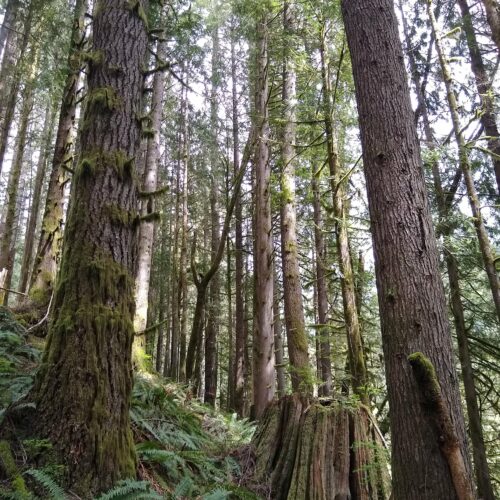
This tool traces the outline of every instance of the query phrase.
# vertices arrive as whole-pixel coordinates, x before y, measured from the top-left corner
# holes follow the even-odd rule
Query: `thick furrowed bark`
[[[147,28],[144,14],[145,2],[138,2],[135,8],[128,7],[120,0],[101,0],[94,14],[93,46],[102,61],[90,66],[87,105],[81,139],[82,154],[74,176],[73,196],[65,234],[65,247],[58,284],[53,303],[53,312],[46,351],[31,395],[36,402],[35,427],[38,435],[51,440],[62,461],[67,467],[66,481],[69,488],[78,495],[87,498],[111,487],[117,480],[135,475],[135,451],[129,423],[129,404],[132,385],[131,351],[133,336],[134,297],[133,293],[137,251],[137,203],[138,189],[135,172],[135,157],[140,143],[140,127],[136,117],[140,110],[143,81],[142,63],[147,49]]]
[[[388,464],[374,457],[373,450],[378,445],[372,437],[373,424],[365,408],[347,409],[332,401],[321,403],[294,394],[283,398],[269,406],[264,413],[252,442],[256,463],[252,483],[268,485],[272,498],[276,500],[302,500],[306,498],[317,500],[382,500],[388,497]]]

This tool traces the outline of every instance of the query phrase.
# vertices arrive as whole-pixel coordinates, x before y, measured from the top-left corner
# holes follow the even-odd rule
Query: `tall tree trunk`
[[[489,77],[485,67],[474,29],[472,19],[467,0],[458,0],[458,4],[460,8],[463,18],[463,25],[469,50],[471,61],[471,68],[474,75],[478,94],[482,105],[480,116],[483,127],[485,132],[488,137],[488,147],[492,154],[491,160],[493,164],[499,195],[500,193],[500,136],[495,117],[493,106],[493,100],[491,96],[491,85],[489,81]]]
[[[205,387],[204,402],[212,406],[215,405],[217,386],[217,340],[219,329],[220,286],[219,273],[215,272],[209,287],[207,327],[205,333]],[[214,178],[216,173],[213,172],[210,198],[211,214],[211,252],[212,260],[214,259],[220,242],[219,219],[219,215],[217,207],[217,184]]]
[[[166,263],[168,267],[168,285],[166,293],[166,303],[165,305],[167,313],[165,326],[166,330],[165,347],[163,366],[162,374],[166,377],[169,375],[170,371],[171,355],[172,325],[172,307],[174,294],[173,291],[176,286],[175,277],[173,274],[174,259],[177,257],[172,253],[175,246],[176,206],[177,195],[173,191],[170,197],[172,200],[171,205],[169,208],[169,225],[168,236],[169,240],[168,245],[168,258]],[[172,176],[170,184],[174,185]]]
[[[254,259],[255,295],[255,308],[253,354],[253,394],[254,414],[255,418],[259,419],[268,405],[273,400],[275,391],[274,342],[272,325],[273,315],[272,307],[273,303],[273,285],[272,262],[273,245],[272,238],[271,203],[269,149],[269,116],[267,103],[269,91],[268,86],[268,16],[264,14],[257,22],[256,31],[257,36],[256,47],[256,94],[255,109],[257,128],[257,143],[254,163],[255,173],[255,248]]]
[[[17,15],[19,7],[19,0],[8,0],[4,12],[3,22],[0,29],[0,54],[4,55],[4,48],[8,39],[9,32],[15,31],[15,22]]]
[[[77,93],[81,67],[81,52],[85,35],[84,26],[84,15],[87,9],[87,0],[76,0],[68,61],[68,73],[66,79],[57,129],[56,138],[45,207],[41,225],[41,233],[34,263],[28,295],[36,305],[43,307],[49,303],[54,287],[63,241],[64,202],[65,187],[68,181],[68,173],[67,169],[73,158],[72,154],[75,131],[75,120],[77,104]]]
[[[333,128],[333,114],[331,84],[328,72],[329,63],[328,61],[326,32],[324,27],[321,32],[321,42],[320,49],[323,86],[323,97],[324,115],[327,149],[327,157],[330,175],[333,200],[333,212],[335,219],[335,225],[337,256],[339,263],[344,315],[347,336],[349,367],[351,374],[353,391],[360,396],[364,404],[369,405],[366,389],[367,377],[360,326],[356,306],[356,297],[354,275],[351,257],[347,224],[348,214],[348,209],[344,202],[345,190]],[[342,64],[343,52],[339,63]]]
[[[37,3],[34,1],[29,3],[24,20],[24,31],[20,34],[12,32],[12,44],[8,38],[6,50],[4,54],[2,67],[0,75],[0,121],[1,125],[0,136],[0,172],[1,174],[7,148],[9,135],[14,115],[15,108],[24,68],[23,62],[25,58],[29,40],[30,40],[32,23]]]
[[[212,34],[212,63],[210,107],[211,142],[210,149],[210,174],[211,178],[210,197],[211,227],[211,261],[215,258],[220,241],[220,220],[218,210],[218,183],[217,179],[219,170],[217,134],[218,128],[218,97],[217,93],[220,80],[219,62],[219,35],[218,28],[214,27]],[[215,272],[209,288],[207,325],[205,339],[205,390],[204,401],[212,406],[215,405],[217,386],[217,339],[219,330],[220,284],[219,272]]]
[[[244,379],[245,367],[245,354],[246,338],[245,334],[244,297],[243,226],[243,217],[242,196],[240,193],[236,200],[235,213],[235,331],[234,385],[234,408],[240,417],[243,416],[244,406],[244,399],[243,401],[245,381]],[[232,91],[232,122],[233,144],[233,166],[236,174],[240,166],[239,137],[239,122],[237,78],[237,69],[235,33],[233,31],[231,35],[231,69]]]
[[[189,178],[188,180],[189,170],[190,146],[189,124],[188,103],[187,90],[186,88],[185,103],[185,108],[183,122],[183,146],[182,156],[183,160],[182,185],[182,194],[181,203],[182,213],[181,240],[179,270],[179,284],[182,301],[179,302],[180,326],[179,370],[179,377],[181,381],[186,382],[186,355],[187,335],[188,313],[188,283],[187,279],[188,267],[188,218],[189,214],[188,210]],[[185,80],[188,82],[187,75]]]
[[[228,351],[227,376],[227,398],[226,411],[232,411],[234,407],[234,387],[233,383],[234,377],[234,322],[233,305],[232,276],[232,260],[231,237],[229,232],[226,241],[226,285],[227,307],[227,329]],[[229,196],[231,180],[230,170],[231,166],[229,162],[226,162],[225,183],[226,196],[225,202],[228,207],[230,200]],[[224,378],[220,375],[220,387]],[[222,387],[219,391],[222,396]]]
[[[6,207],[6,215],[0,241],[0,272],[7,269],[7,278],[5,282],[5,288],[10,288],[15,256],[14,242],[15,226],[18,203],[18,197],[21,174],[23,164],[26,145],[29,120],[33,105],[33,90],[34,82],[31,77],[26,84],[22,96],[22,108],[20,112],[20,120],[18,132],[16,140],[14,156],[11,167],[7,188],[8,201]],[[3,304],[7,306],[8,300],[8,292],[5,292],[4,297]]]
[[[419,146],[394,8],[392,0],[372,0],[368,2],[342,0],[342,11],[351,55],[359,116],[365,173],[371,221],[384,354],[391,417],[393,498],[410,500],[426,498],[455,499],[460,493],[455,490],[446,459],[440,452],[439,439],[422,405],[407,357],[416,351],[423,351],[432,361],[459,440],[456,446],[470,472],[464,425],[454,364],[444,291],[439,272],[438,255],[424,180]]]
[[[226,263],[227,267],[226,280],[227,310],[227,334],[228,344],[227,385],[227,400],[226,411],[232,411],[234,407],[234,387],[232,382],[234,378],[234,335],[233,331],[234,327],[233,314],[233,302],[232,279],[231,238],[228,236],[226,244],[227,245],[226,256]],[[226,186],[227,193],[229,191],[229,177],[228,175]],[[222,376],[220,378],[221,383],[222,385]],[[229,199],[226,199],[226,203],[228,203]]]
[[[286,392],[286,385],[284,355],[283,334],[282,327],[280,306],[281,298],[281,290],[279,285],[277,267],[275,261],[273,268],[274,287],[273,294],[273,325],[275,349],[275,362],[277,385],[277,394],[279,398],[285,396]]]
[[[81,155],[74,177],[73,196],[65,234],[65,247],[58,286],[55,293],[47,346],[32,394],[36,402],[34,421],[39,436],[50,439],[67,469],[66,480],[68,487],[77,495],[87,498],[109,488],[119,479],[135,475],[136,463],[134,446],[129,420],[129,405],[132,386],[132,369],[131,354],[134,331],[134,278],[137,261],[137,213],[138,189],[134,164],[139,145],[141,132],[137,117],[140,112],[143,83],[142,63],[146,55],[148,36],[144,13],[148,3],[140,1],[126,8],[121,0],[102,0],[93,15],[93,49],[99,56],[99,63],[89,65],[88,95],[81,141]]]
[[[187,322],[187,243],[188,221],[188,179],[189,157],[189,129],[188,98],[186,89],[183,94],[181,102],[181,110],[180,153],[180,159],[178,163],[177,197],[176,206],[176,231],[174,252],[175,288],[175,292],[172,296],[172,300],[176,301],[172,308],[172,340],[170,374],[174,380],[185,380],[186,369],[185,364],[185,353]]]
[[[283,283],[285,314],[285,321],[288,351],[290,357],[292,388],[294,392],[310,393],[312,389],[308,352],[308,343],[305,325],[298,255],[296,227],[295,188],[295,138],[296,76],[293,58],[293,51],[295,36],[294,1],[284,2],[283,21],[285,39],[283,55],[283,83],[282,98],[284,126],[282,139],[281,206],[281,232]]]
[[[163,111],[163,98],[166,78],[164,70],[159,70],[154,74],[151,108],[148,118],[142,122],[148,138],[144,177],[141,196],[145,198],[142,202],[141,211],[141,220],[139,228],[138,267],[136,276],[135,295],[136,304],[134,322],[135,333],[143,332],[146,328],[148,309],[151,270],[155,228],[156,224],[155,199],[158,182],[158,162],[160,154],[160,130]],[[143,370],[145,358],[145,335],[137,335],[134,340],[133,349],[133,356],[136,367]],[[157,47],[157,57],[160,63],[166,59],[167,42],[160,40]]]
[[[168,223],[169,219],[165,210],[162,218],[161,227],[161,242],[160,257],[159,261],[160,267],[159,271],[161,275],[160,280],[158,303],[158,330],[156,350],[155,361],[155,368],[157,373],[162,373],[162,368],[164,360],[165,327],[165,323],[168,324],[168,316],[165,320],[165,311],[167,307],[166,298],[168,297],[168,293],[170,282],[168,260],[168,251],[169,244]]]
[[[330,396],[332,392],[332,374],[330,354],[330,340],[329,329],[327,325],[327,317],[328,305],[326,275],[325,262],[326,264],[326,247],[323,235],[323,222],[318,177],[318,173],[313,170],[312,175],[313,207],[315,251],[315,270],[316,278],[318,322],[317,332],[319,337],[319,365],[322,384],[319,389],[319,394],[323,396]]]
[[[500,6],[496,0],[482,0],[486,11],[487,18],[492,34],[492,38],[496,45],[500,55]]]
[[[180,244],[182,219],[180,214],[181,198],[181,180],[184,171],[180,157],[177,162],[175,203],[174,216],[175,220],[174,237],[171,265],[171,277],[172,285],[170,297],[171,323],[171,346],[169,364],[167,364],[165,359],[164,371],[164,375],[170,377],[174,380],[178,380],[179,360],[180,312],[180,307],[182,296],[182,288],[180,284],[179,265],[179,250]],[[181,103],[181,117],[185,117],[185,100],[183,96]],[[180,132],[177,141],[183,140]]]
[[[457,99],[453,85],[452,75],[442,46],[438,27],[432,6],[432,0],[427,0],[427,9],[438,54],[442,74],[446,89],[448,102],[455,138],[459,153],[459,163],[465,182],[468,197],[478,241],[490,287],[497,316],[500,323],[500,282],[496,271],[493,253],[480,208],[478,196],[473,179],[469,157],[465,139],[463,134],[459,116]]]
[[[469,425],[469,431],[472,447],[477,484],[479,497],[488,500],[493,500],[494,496],[490,479],[480,415],[477,402],[474,374],[472,369],[465,317],[461,296],[458,262],[455,256],[448,246],[453,232],[453,227],[447,222],[450,212],[454,195],[459,183],[452,184],[451,189],[444,190],[437,160],[432,162],[432,171],[435,191],[440,217],[441,234],[444,239],[444,252],[450,288],[450,301],[458,343],[458,349],[465,395]],[[434,152],[436,148],[436,143],[428,114],[428,108],[422,89],[420,74],[417,69],[415,55],[410,43],[409,29],[403,8],[402,0],[398,0],[401,13],[409,58],[412,78],[417,97],[418,105],[423,119],[425,139],[429,148]]]
[[[41,145],[33,190],[33,198],[31,208],[28,219],[24,247],[24,253],[21,267],[20,278],[19,291],[24,293],[26,291],[33,260],[33,249],[35,241],[36,229],[40,208],[41,196],[46,169],[48,156],[52,145],[53,129],[55,118],[55,106],[49,105],[45,113],[45,122],[42,134],[42,141]]]

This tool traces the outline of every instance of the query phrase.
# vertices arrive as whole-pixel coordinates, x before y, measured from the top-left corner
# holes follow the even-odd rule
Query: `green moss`
[[[412,367],[415,378],[424,396],[426,404],[433,406],[439,403],[441,396],[441,388],[432,362],[421,352],[416,352],[408,356],[408,361]]]
[[[118,150],[110,153],[97,152],[87,153],[78,164],[75,174],[78,179],[93,177],[99,170],[104,169],[111,168],[118,174],[121,179],[125,178],[129,178],[134,175],[135,161],[135,157],[128,157],[125,152]]]
[[[86,62],[92,65],[97,66],[102,65],[102,64],[104,60],[104,53],[100,50],[96,50],[94,51],[83,51],[80,53],[80,57],[83,62]]]
[[[21,496],[21,498],[27,498],[29,495],[23,478],[18,469],[11,451],[10,445],[8,441],[2,440],[0,443],[0,468],[4,471],[5,475],[12,485],[13,490]]]
[[[159,222],[161,219],[161,217],[159,213],[157,212],[154,212],[147,214],[140,217],[140,221],[143,222]]]
[[[140,115],[136,117],[137,121],[142,125],[140,126],[145,126],[146,123],[148,127],[152,125],[152,118],[150,114],[146,114],[144,115]]]
[[[140,198],[145,198],[145,199],[153,197],[156,197],[166,193],[169,191],[169,187],[165,185],[165,187],[159,189],[155,191],[147,192],[149,191],[139,191],[138,195],[139,195]]]
[[[113,299],[117,302],[121,302],[122,296],[126,290],[133,290],[134,284],[134,279],[126,268],[117,262],[110,256],[98,256],[87,262],[84,266],[90,277],[96,286],[96,291],[98,291],[101,298],[106,300]],[[99,316],[109,316],[108,306],[104,308]],[[115,316],[111,315],[112,319]]]
[[[78,168],[77,172],[80,177],[92,177],[95,173],[95,162],[96,161],[91,158],[82,158],[78,166]]]
[[[116,110],[120,108],[122,104],[122,100],[117,94],[116,90],[110,86],[104,87],[98,87],[89,92],[87,98],[87,102],[88,110],[103,110],[112,111]]]
[[[110,204],[105,206],[107,214],[113,224],[118,225],[128,226],[135,225],[137,222],[139,217],[138,214],[128,210],[124,210],[124,209],[115,204]]]
[[[142,134],[144,138],[148,139],[152,139],[155,137],[156,131],[155,129],[151,128],[143,128],[142,130]]]
[[[143,22],[147,30],[148,28],[149,30],[149,24],[147,16],[145,11],[140,0],[128,0],[127,3],[127,9],[128,9],[135,13]]]
[[[43,280],[48,286],[45,288],[37,287],[33,287],[29,292],[29,298],[37,305],[44,305],[48,303],[50,299],[50,292],[52,280],[48,281]]]
[[[45,455],[53,450],[53,446],[49,439],[27,439],[23,440],[23,446],[29,459],[31,460],[35,460],[41,455]]]
[[[116,75],[123,74],[124,72],[124,70],[122,66],[116,65],[108,65],[108,70]]]
[[[294,194],[290,187],[288,183],[284,182],[282,183],[281,196],[282,203],[283,205],[288,204],[292,204],[294,201]]]

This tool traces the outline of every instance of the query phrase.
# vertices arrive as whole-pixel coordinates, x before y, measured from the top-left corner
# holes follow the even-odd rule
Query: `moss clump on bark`
[[[43,284],[43,286],[34,286],[30,289],[29,294],[29,298],[35,305],[40,306],[44,306],[48,304],[50,300],[50,297],[55,277],[51,272],[47,271],[42,271],[37,278],[37,283]]]
[[[82,61],[95,66],[98,66],[102,64],[104,60],[104,55],[102,51],[98,50],[94,51],[83,51],[80,53],[80,57]]]
[[[414,375],[418,385],[424,396],[424,404],[433,408],[436,408],[441,398],[441,390],[434,367],[430,360],[425,355],[420,352],[415,352],[408,357],[408,361],[412,367]]]
[[[139,215],[135,212],[128,210],[123,209],[115,204],[108,204],[105,208],[109,218],[113,224],[128,226],[132,226],[138,223]]]
[[[114,111],[120,108],[122,104],[122,100],[118,95],[115,89],[109,85],[105,87],[98,87],[89,92],[87,99],[87,110],[86,123],[89,123],[88,117],[91,116],[95,112],[110,111]]]
[[[4,473],[6,477],[12,485],[12,489],[22,498],[28,498],[29,494],[22,476],[16,464],[8,441],[2,440],[0,443],[0,468]]]
[[[422,395],[422,405],[425,410],[430,423],[435,433],[440,449],[448,464],[458,498],[466,500],[475,498],[472,483],[461,452],[459,439],[450,415],[450,411],[441,393],[441,388],[432,362],[420,351],[409,355],[408,360],[411,365],[416,382]]]
[[[142,131],[142,136],[147,139],[152,139],[155,137],[156,131],[155,129],[151,128],[143,128]]]
[[[135,157],[128,157],[126,153],[120,150],[109,153],[108,152],[96,151],[88,154],[80,160],[75,173],[76,178],[83,179],[95,176],[97,171],[103,169],[112,168],[118,175],[120,179],[129,178],[134,175],[135,161]]]
[[[159,212],[153,212],[148,214],[147,214],[140,217],[140,221],[143,222],[158,222],[161,220],[161,216]]]
[[[164,194],[168,192],[170,187],[166,186],[161,188],[154,191],[144,191],[140,190],[138,193],[138,196],[143,199],[154,198]]]
[[[127,3],[127,8],[136,14],[138,18],[142,20],[147,29],[149,29],[149,24],[146,12],[144,9],[140,0],[128,0]]]

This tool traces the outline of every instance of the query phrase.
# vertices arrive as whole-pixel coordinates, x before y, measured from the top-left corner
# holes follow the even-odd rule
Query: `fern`
[[[15,319],[11,312],[4,307],[0,307],[0,422],[7,407],[23,398],[29,391],[33,383],[33,373],[34,364],[38,362],[41,354],[40,350],[26,343],[25,335],[25,331]]]
[[[202,500],[213,500],[230,498],[234,500],[259,500],[262,498],[255,493],[243,487],[237,486],[231,483],[226,483],[217,487],[216,489],[208,491],[202,496]]]
[[[44,472],[38,469],[29,469],[24,473],[29,475],[37,481],[50,495],[50,497],[44,497],[54,500],[64,500],[67,498],[66,494],[62,488],[55,482],[53,478]]]
[[[192,496],[194,489],[194,484],[193,480],[189,477],[184,477],[179,483],[176,488],[174,492],[174,498],[189,498]]]
[[[217,489],[203,496],[203,500],[226,500],[230,497],[232,493],[229,491],[222,489]]]
[[[158,500],[163,498],[155,492],[151,490],[151,485],[146,481],[138,481],[130,479],[119,481],[114,488],[98,497],[96,500],[134,500],[138,499],[149,500]]]

